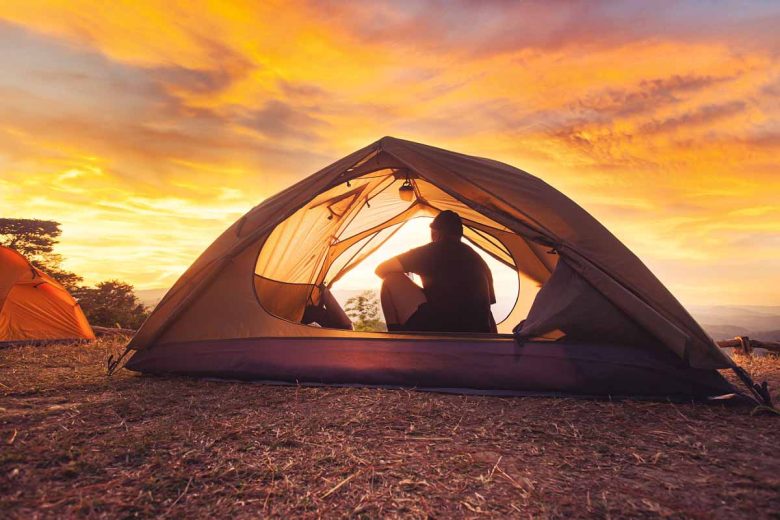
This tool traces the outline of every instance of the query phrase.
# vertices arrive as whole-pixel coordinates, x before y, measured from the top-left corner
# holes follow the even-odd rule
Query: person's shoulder
[[[441,249],[441,244],[438,242],[428,242],[428,243],[411,249],[408,251],[413,251],[418,254],[430,254],[435,252]]]
[[[423,253],[427,253],[436,250],[436,243],[434,242],[430,242],[423,245],[410,249],[408,252]]]
[[[462,241],[458,242],[457,242],[459,249],[469,255],[481,258],[478,252],[472,247],[468,244]]]
[[[482,256],[478,252],[475,248],[472,247],[468,244],[461,242],[459,243],[463,246],[462,250],[475,262],[485,268],[488,268],[487,264]]]
[[[398,256],[405,268],[411,267],[408,265],[404,264],[404,262],[409,263],[413,263],[427,257],[431,254],[432,250],[430,247],[432,243],[429,243],[424,245],[410,249],[403,253]]]

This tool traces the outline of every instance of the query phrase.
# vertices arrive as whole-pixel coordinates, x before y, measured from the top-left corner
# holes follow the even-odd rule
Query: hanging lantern
[[[408,176],[407,177],[402,185],[399,189],[399,195],[400,199],[407,202],[411,202],[414,198],[415,194],[415,190],[413,185],[411,181]]]

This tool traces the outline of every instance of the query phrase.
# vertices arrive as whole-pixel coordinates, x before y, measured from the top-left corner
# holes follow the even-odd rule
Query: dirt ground
[[[121,349],[121,339],[86,344],[11,347],[0,350],[0,510],[5,518],[56,517],[353,517],[682,518],[777,518],[780,511],[780,417],[754,414],[750,405],[587,401],[571,399],[475,397],[396,390],[275,386],[182,378],[143,377],[122,369],[110,379],[104,372],[107,354]],[[741,360],[755,378],[768,380],[776,401],[780,401],[780,359]]]

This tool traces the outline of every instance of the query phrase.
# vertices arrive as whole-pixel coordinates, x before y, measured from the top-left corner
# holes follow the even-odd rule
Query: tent
[[[19,253],[9,248],[0,246],[0,342],[7,342],[94,339],[94,334],[78,304],[65,288],[45,273],[33,266]]]
[[[227,229],[175,283],[128,345],[127,369],[147,373],[166,373],[285,382],[397,386],[498,394],[570,394],[600,396],[670,397],[690,398],[726,394],[736,391],[716,370],[736,367],[671,294],[636,256],[586,211],[542,180],[507,164],[385,136],[259,204]],[[466,239],[518,273],[523,288],[542,286],[529,311],[518,303],[499,327],[500,334],[394,333],[355,332],[313,327],[299,323],[307,302],[317,301],[320,287],[332,285],[389,239],[413,217],[434,215],[446,209],[457,211],[464,220]]]

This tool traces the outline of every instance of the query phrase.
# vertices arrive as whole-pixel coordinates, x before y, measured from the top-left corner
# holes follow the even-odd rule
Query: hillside
[[[691,306],[689,310],[693,316],[714,339],[719,340],[732,338],[739,335],[766,341],[780,341],[780,306],[738,306],[718,305],[716,306]]]

